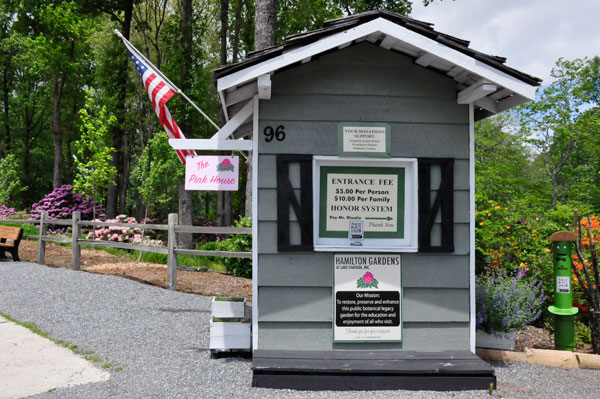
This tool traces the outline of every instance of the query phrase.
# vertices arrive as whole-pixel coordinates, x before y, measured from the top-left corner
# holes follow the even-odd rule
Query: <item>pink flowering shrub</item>
[[[374,278],[372,273],[370,272],[366,272],[363,277],[363,279],[364,283],[369,284],[373,282]]]
[[[40,219],[42,211],[46,211],[50,219],[67,219],[71,218],[74,211],[80,211],[82,220],[91,220],[93,216],[93,210],[94,202],[90,197],[80,194],[74,194],[72,185],[63,185],[44,196],[39,202],[33,204],[30,214],[30,219]],[[96,218],[104,219],[105,211],[101,204],[96,204],[95,208],[96,212]]]
[[[6,218],[11,215],[15,215],[17,213],[14,208],[10,208],[5,205],[0,205],[0,219],[5,218]]]
[[[86,239],[91,240],[91,239],[100,240],[129,243],[151,245],[164,246],[163,242],[155,238],[155,232],[146,228],[142,239],[142,229],[135,227],[107,226],[98,227],[95,231],[90,231],[87,235]],[[137,223],[134,217],[128,217],[125,215],[119,215],[114,219],[109,219],[105,222],[120,223],[126,223],[133,224]]]

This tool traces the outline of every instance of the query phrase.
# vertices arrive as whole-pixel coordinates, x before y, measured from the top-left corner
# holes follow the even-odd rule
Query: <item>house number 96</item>
[[[274,138],[278,141],[282,141],[284,140],[286,135],[284,130],[284,126],[283,125],[279,125],[275,130],[270,126],[265,127],[264,131],[265,139],[266,142],[271,142]]]

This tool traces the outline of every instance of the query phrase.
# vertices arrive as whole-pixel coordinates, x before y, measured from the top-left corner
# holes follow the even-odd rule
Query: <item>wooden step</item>
[[[337,351],[284,351],[258,350],[253,352],[253,386],[271,388],[311,390],[437,390],[442,391],[488,389],[496,384],[494,369],[475,355],[468,351],[424,352],[415,352]]]

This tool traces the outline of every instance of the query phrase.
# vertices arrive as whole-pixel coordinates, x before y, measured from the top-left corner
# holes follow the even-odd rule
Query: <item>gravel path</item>
[[[30,263],[0,262],[0,311],[18,320],[32,322],[55,338],[78,345],[80,349],[90,351],[102,359],[99,365],[109,362],[110,381],[61,389],[35,396],[39,398],[275,398],[450,398],[490,398],[488,392],[420,392],[398,391],[358,392],[308,392],[251,388],[251,364],[249,360],[227,359],[211,360],[208,349],[208,324],[210,313],[210,298],[166,290],[118,277],[76,272],[66,269],[54,269]],[[563,369],[515,363],[503,364],[495,364],[500,388],[492,396],[507,398],[596,398],[600,389],[600,371]]]

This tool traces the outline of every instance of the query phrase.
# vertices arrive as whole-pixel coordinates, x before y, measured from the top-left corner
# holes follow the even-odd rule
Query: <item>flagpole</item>
[[[132,51],[140,58],[146,63],[150,65],[156,73],[160,75],[165,81],[175,89],[176,93],[180,94],[183,98],[189,102],[197,111],[201,113],[204,118],[209,122],[219,131],[220,127],[209,117],[188,97],[155,66],[124,37],[121,32],[116,29],[114,31],[125,43],[129,45],[127,48]]]

